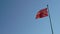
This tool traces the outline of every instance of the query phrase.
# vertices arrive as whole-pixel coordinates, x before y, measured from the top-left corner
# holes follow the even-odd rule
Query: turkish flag
[[[42,9],[39,11],[38,12],[36,15],[36,19],[41,18],[48,16],[48,13],[47,8],[43,8],[45,9]]]

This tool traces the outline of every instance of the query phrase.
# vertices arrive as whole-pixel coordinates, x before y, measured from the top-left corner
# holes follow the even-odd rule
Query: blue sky
[[[40,10],[46,7],[47,3],[49,6],[49,10],[52,21],[53,28],[54,32],[54,34],[60,34],[60,26],[59,28],[60,24],[59,21],[60,23],[60,14],[59,16],[60,12],[60,4],[59,6],[60,0],[0,0],[1,1],[0,6],[1,7],[0,10],[1,8],[0,13],[0,34],[51,34],[50,24],[49,21],[49,17],[48,16],[44,18],[39,19],[35,19],[36,13]]]

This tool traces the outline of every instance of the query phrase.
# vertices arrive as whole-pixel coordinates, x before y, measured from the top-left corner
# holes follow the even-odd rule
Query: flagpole
[[[49,15],[47,16],[49,16],[50,24],[52,34],[54,34],[53,30],[52,23],[50,15],[49,8],[47,4],[48,12]]]

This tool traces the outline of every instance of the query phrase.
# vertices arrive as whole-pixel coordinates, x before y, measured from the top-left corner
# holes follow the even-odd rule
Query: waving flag
[[[45,9],[42,9],[39,11],[38,12],[36,15],[36,19],[41,18],[48,16],[48,13],[47,8],[43,8]]]
[[[36,15],[36,19],[41,18],[48,16],[50,21],[50,25],[52,34],[54,34],[53,27],[52,28],[52,23],[50,15],[49,8],[47,4],[47,8],[42,9],[39,11],[38,12]],[[47,10],[48,7],[48,12]]]

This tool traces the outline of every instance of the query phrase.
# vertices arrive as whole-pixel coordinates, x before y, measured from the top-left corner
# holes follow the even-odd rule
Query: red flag
[[[47,8],[45,8],[41,10],[37,13],[36,18],[36,19],[41,18],[48,16],[48,13]]]

